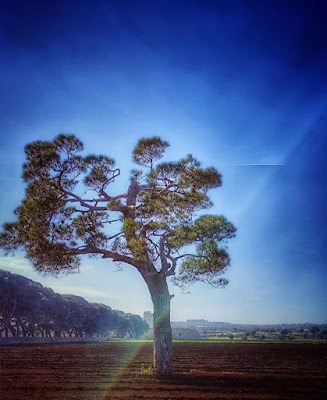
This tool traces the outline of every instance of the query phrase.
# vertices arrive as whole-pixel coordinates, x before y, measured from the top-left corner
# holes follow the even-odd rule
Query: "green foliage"
[[[48,177],[49,173],[48,172],[50,168],[56,168],[60,162],[60,158],[56,150],[54,143],[48,142],[37,141],[29,144],[25,147],[25,151],[27,162],[23,166],[23,179],[27,182],[33,181],[37,177]]]
[[[106,213],[104,212],[92,212],[94,213],[82,214],[77,217],[72,221],[71,226],[74,229],[76,237],[81,240],[85,243],[90,246],[105,246],[107,242],[108,238],[101,230],[103,227],[104,222],[107,218]]]
[[[155,135],[154,137],[148,138],[144,138],[139,140],[133,151],[133,161],[137,164],[143,166],[152,168],[154,161],[162,158],[162,156],[165,150],[169,145],[168,142],[164,141]]]
[[[136,232],[142,228],[142,224],[138,222],[133,219],[129,218],[125,218],[124,221],[124,232],[127,237],[132,235]]]
[[[227,220],[224,216],[210,215],[203,215],[195,221],[193,228],[194,233],[196,236],[196,240],[202,241],[210,239],[221,242],[235,237],[236,229],[232,223]]]
[[[147,243],[145,239],[137,237],[138,238],[133,238],[129,240],[128,245],[132,252],[136,261],[146,262],[148,254]]]
[[[58,134],[60,135],[57,135],[53,142],[54,146],[55,146],[56,150],[62,151],[64,153],[68,156],[74,156],[79,152],[83,150],[83,143],[74,135],[62,134]]]
[[[204,215],[195,220],[193,224],[183,225],[176,229],[174,235],[169,240],[169,246],[173,249],[177,249],[189,244],[197,242],[203,242],[209,239],[212,239],[218,242],[225,242],[229,239],[235,237],[236,229],[233,224],[228,221],[224,216],[208,215]]]
[[[84,161],[90,169],[89,173],[87,175],[84,179],[84,184],[89,187],[97,190],[104,189],[108,184],[110,182],[115,179],[115,172],[119,170],[112,169],[114,168],[115,161],[111,158],[104,155],[100,155],[98,156],[94,155],[90,155],[86,157],[85,156]]]
[[[142,365],[141,368],[141,375],[152,375],[154,374],[154,370],[153,366],[148,366]]]
[[[143,322],[142,318],[138,315],[127,313],[123,314],[122,317],[128,321],[128,327],[127,332],[130,338],[132,338],[136,339],[140,337],[146,332],[150,329],[149,328],[148,324],[144,321]]]
[[[200,163],[190,154],[184,159],[182,159],[178,162],[161,163],[153,170],[149,173],[149,178],[152,183],[161,184],[165,186],[172,186],[177,188],[180,190],[188,190],[199,191],[206,194],[208,190],[220,186],[222,182],[221,180],[221,176],[217,170],[212,167],[204,169],[200,168]]]
[[[175,284],[182,287],[188,286],[199,281],[210,284],[215,287],[220,287],[224,286],[228,283],[227,279],[219,277],[224,271],[224,269],[230,264],[230,259],[225,249],[219,248],[214,239],[209,239],[196,246],[197,254],[187,256],[182,265],[175,279]]]

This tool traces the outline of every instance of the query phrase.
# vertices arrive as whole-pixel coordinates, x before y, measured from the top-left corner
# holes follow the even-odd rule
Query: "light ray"
[[[107,399],[110,394],[116,387],[119,383],[124,374],[135,360],[139,354],[141,350],[145,347],[148,342],[146,341],[141,341],[137,346],[135,350],[130,354],[126,361],[121,364],[116,373],[111,380],[104,393],[103,400]]]
[[[103,399],[106,400],[110,394],[117,386],[120,382],[124,374],[135,360],[140,353],[143,348],[145,347],[148,342],[149,341],[141,341],[136,348],[130,355],[125,362],[122,363],[118,369],[118,370],[109,384],[106,389],[104,395]],[[162,316],[157,320],[159,321],[154,322],[154,326],[160,325],[160,324],[167,316],[170,311],[170,310],[169,306],[166,311],[162,313]]]

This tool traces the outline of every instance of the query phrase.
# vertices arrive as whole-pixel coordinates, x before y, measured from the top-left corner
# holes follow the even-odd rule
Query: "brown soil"
[[[9,346],[0,348],[0,399],[8,400],[47,399],[65,400],[80,399],[91,400],[126,399],[205,400],[226,399],[254,399],[258,400],[287,399],[327,399],[327,345],[319,344],[225,344],[203,343],[174,343],[174,376],[164,379],[154,378],[145,368],[151,365],[152,351],[152,344],[112,342],[103,344],[74,344]]]

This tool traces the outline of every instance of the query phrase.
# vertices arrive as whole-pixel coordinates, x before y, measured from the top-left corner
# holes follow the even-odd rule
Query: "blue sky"
[[[88,153],[106,153],[114,158],[123,172],[116,191],[128,185],[128,172],[131,167],[131,151],[139,137],[157,135],[171,142],[166,159],[175,160],[191,152],[206,166],[215,166],[223,175],[223,186],[211,193],[214,204],[211,213],[225,214],[238,228],[238,235],[230,244],[232,265],[227,274],[231,284],[221,291],[198,283],[186,296],[173,286],[172,319],[202,318],[244,323],[327,322],[327,305],[325,248],[327,236],[326,188],[327,102],[327,46],[326,3],[322,1],[153,1],[0,1],[0,179],[2,190],[0,213],[0,223],[13,220],[13,211],[22,199],[24,191],[21,175],[25,144],[38,139],[48,140],[61,132],[74,133],[84,141]],[[143,279],[127,265],[121,273],[109,261],[84,259],[80,274],[56,279],[37,275],[22,253],[6,259],[0,252],[0,268],[35,279],[59,292],[79,294],[91,301],[101,301],[115,308],[141,314],[152,307]],[[282,164],[268,167],[244,164]]]

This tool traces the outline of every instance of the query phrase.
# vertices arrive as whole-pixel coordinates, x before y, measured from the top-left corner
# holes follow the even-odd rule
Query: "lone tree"
[[[208,190],[221,186],[221,174],[214,168],[201,168],[200,164],[191,154],[176,162],[158,162],[169,144],[158,137],[144,138],[139,140],[133,151],[133,162],[142,168],[131,172],[130,183],[125,193],[112,195],[110,185],[120,176],[120,170],[116,168],[114,159],[104,155],[82,155],[83,144],[75,135],[60,134],[52,141],[36,141],[24,147],[27,160],[23,167],[23,178],[27,185],[25,197],[15,212],[17,217],[16,222],[6,223],[0,236],[0,244],[8,254],[22,247],[37,271],[54,274],[78,272],[81,256],[86,255],[108,258],[117,263],[125,263],[137,269],[148,286],[154,309],[154,370],[159,375],[170,374],[172,369],[172,335],[170,321],[170,304],[172,297],[168,292],[167,277],[174,277],[174,283],[179,286],[188,286],[199,281],[208,283],[216,287],[224,287],[228,282],[222,275],[230,262],[225,243],[235,235],[236,229],[224,216],[198,214],[213,205],[208,196]]]

